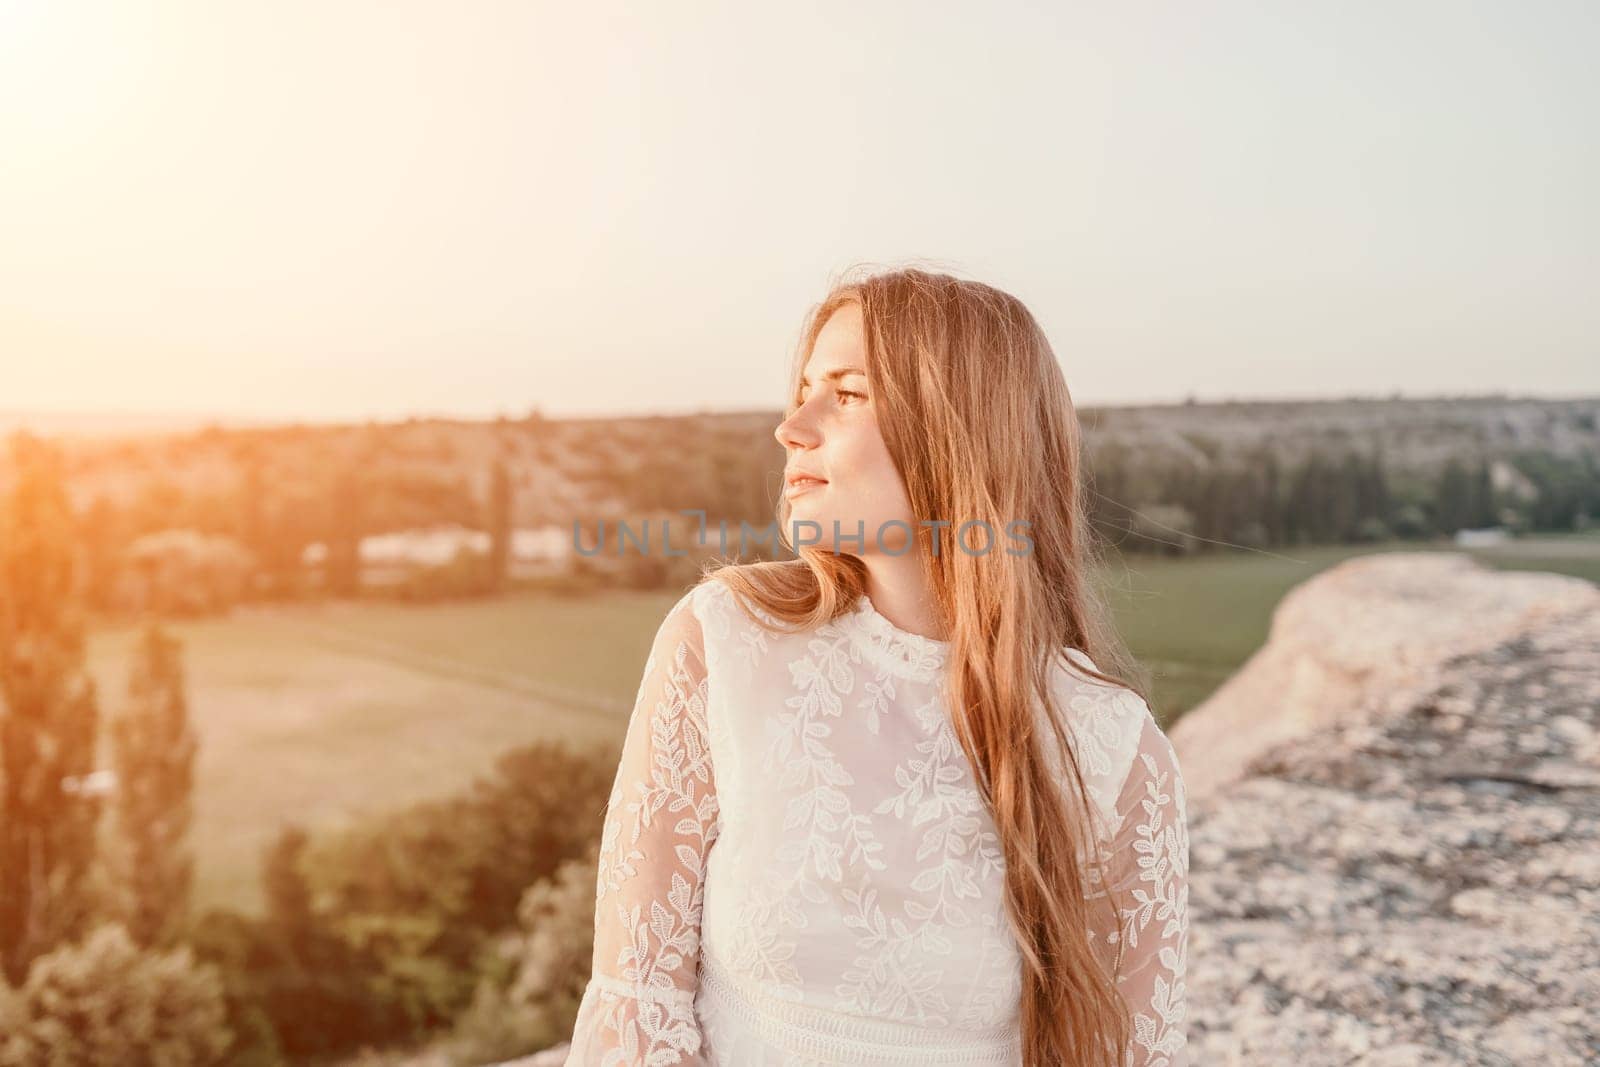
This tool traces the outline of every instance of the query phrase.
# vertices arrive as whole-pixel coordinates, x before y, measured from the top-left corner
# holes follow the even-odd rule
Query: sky
[[[0,0],[0,410],[309,419],[612,414],[777,408],[804,315],[846,267],[916,265],[986,281],[1021,297],[1044,326],[1078,405],[1368,395],[1600,395],[1600,4],[1586,2],[629,4],[449,3],[343,0],[206,3]]]

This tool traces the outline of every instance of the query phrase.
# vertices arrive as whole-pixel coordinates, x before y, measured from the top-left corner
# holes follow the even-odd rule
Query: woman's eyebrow
[[[865,376],[864,370],[851,366],[836,368],[822,375],[822,380],[835,380],[851,374]],[[800,385],[808,385],[811,381],[803,374],[800,380]]]

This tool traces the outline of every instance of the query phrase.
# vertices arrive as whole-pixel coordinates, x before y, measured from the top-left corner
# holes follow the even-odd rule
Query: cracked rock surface
[[[1449,579],[1459,574],[1472,586],[1463,603],[1495,617],[1492,584],[1505,583],[1508,610],[1488,623],[1495,640],[1469,640],[1466,654],[1455,652],[1455,638],[1472,613],[1451,616],[1433,658],[1417,631],[1403,635],[1408,674],[1365,668],[1351,652],[1366,631],[1375,664],[1389,656],[1397,624],[1415,605],[1382,594],[1384,568],[1428,566],[1429,557],[1365,557],[1334,568],[1297,589],[1298,612],[1315,614],[1320,584],[1346,626],[1338,674],[1312,663],[1313,676],[1343,679],[1346,714],[1328,714],[1254,751],[1190,800],[1189,1052],[1193,1063],[1384,1066],[1454,1064],[1559,1067],[1600,1064],[1600,588],[1546,575],[1468,573],[1452,561],[1435,571],[1429,611],[1450,611]],[[1185,770],[1204,761],[1211,698],[1170,732]],[[1234,724],[1275,714],[1269,706],[1225,709]],[[1264,651],[1244,668],[1301,669]],[[1347,595],[1349,584],[1368,590],[1365,608]],[[1317,656],[1314,644],[1293,641],[1297,657]],[[1337,708],[1341,694],[1321,692],[1322,708]],[[1257,678],[1255,692],[1272,692],[1270,679]]]

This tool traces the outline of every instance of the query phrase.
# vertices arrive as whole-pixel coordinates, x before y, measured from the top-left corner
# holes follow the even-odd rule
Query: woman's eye
[[[858,392],[846,390],[836,390],[836,395],[843,401],[844,398],[851,397],[861,400],[866,399],[865,394]]]

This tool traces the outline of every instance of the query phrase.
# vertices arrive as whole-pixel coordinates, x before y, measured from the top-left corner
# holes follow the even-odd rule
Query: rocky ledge
[[[1562,1067],[1600,1062],[1600,586],[1554,575],[1487,572],[1462,555],[1405,553],[1361,557],[1322,573],[1296,589],[1276,611],[1269,641],[1235,677],[1169,731],[1191,789],[1189,1039],[1192,1064],[1372,1067],[1448,1064]]]

